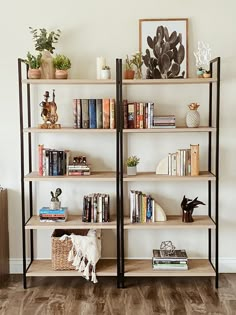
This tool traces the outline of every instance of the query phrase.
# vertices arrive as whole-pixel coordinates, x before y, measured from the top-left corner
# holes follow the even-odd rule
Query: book
[[[191,167],[191,176],[198,176],[199,174],[199,144],[195,145],[190,144],[191,156],[191,163],[190,161]]]
[[[110,100],[106,98],[102,100],[102,104],[103,118],[103,129],[109,129],[110,127]]]
[[[74,128],[78,128],[77,123],[77,99],[73,99],[73,104],[72,102],[73,108],[73,126]]]
[[[77,128],[80,128],[78,129],[82,128],[82,110],[81,103],[81,99],[77,99],[76,105],[77,109]]]
[[[88,100],[89,112],[89,128],[93,129],[97,128],[96,113],[96,100],[94,99],[90,99]]]
[[[81,99],[81,103],[82,119],[82,128],[87,129],[89,128],[89,112],[88,103],[88,99]]]
[[[175,250],[171,253],[167,250],[163,250],[153,249],[153,258],[165,259],[169,260],[174,259],[174,260],[178,259],[182,259],[186,260],[188,258],[187,255],[186,251],[183,249],[179,250]]]
[[[130,129],[134,129],[135,127],[135,121],[136,117],[135,116],[135,104],[133,103],[128,103],[128,128]]]
[[[110,101],[110,129],[115,129],[115,99],[111,98]]]
[[[43,207],[39,209],[39,214],[64,214],[68,211],[68,207],[62,207],[58,209],[56,209],[54,210],[49,207]]]
[[[103,128],[103,121],[102,116],[103,118],[102,109],[102,99],[96,99],[96,123],[97,129],[99,129]]]
[[[44,145],[40,145],[39,143],[38,148],[38,166],[39,164],[38,174],[39,176],[43,176],[43,153]]]
[[[123,117],[124,115],[123,127],[124,129],[128,129],[128,102],[127,100],[123,100]]]

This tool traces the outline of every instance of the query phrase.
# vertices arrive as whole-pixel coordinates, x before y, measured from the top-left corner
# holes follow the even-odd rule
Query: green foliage
[[[127,54],[126,57],[126,61],[125,59],[126,65],[125,63],[126,70],[133,70],[133,63],[132,58],[131,60]]]
[[[131,167],[133,166],[137,166],[140,160],[141,159],[136,156],[132,156],[128,157],[128,158],[126,162],[127,166]]]
[[[33,37],[33,41],[35,42],[35,49],[38,51],[48,50],[52,54],[55,48],[52,44],[57,43],[59,38],[61,34],[61,31],[58,29],[55,31],[48,32],[45,28],[35,29],[34,29],[31,27],[29,27],[31,33]]]
[[[102,66],[102,70],[110,70],[110,67],[108,66],[104,66],[103,68]]]
[[[42,54],[40,53],[36,56],[32,55],[29,51],[27,54],[27,59],[24,60],[24,63],[28,64],[30,69],[36,69],[40,68],[41,64],[41,62]]]
[[[71,62],[69,58],[64,55],[60,54],[57,54],[53,59],[53,63],[55,68],[59,70],[67,70],[71,68]]]
[[[132,64],[133,64],[138,68],[136,69],[140,69],[141,68],[143,64],[142,57],[142,53],[140,52],[136,52],[136,53],[132,55],[132,60],[131,58]]]

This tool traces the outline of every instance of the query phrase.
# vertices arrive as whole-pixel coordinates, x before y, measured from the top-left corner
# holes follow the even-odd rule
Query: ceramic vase
[[[53,210],[60,209],[61,207],[61,202],[59,201],[51,201],[50,204],[50,209]]]
[[[103,69],[101,70],[100,79],[107,80],[111,78],[111,71],[108,69]]]
[[[41,66],[41,79],[54,79],[55,77],[55,69],[53,63],[53,58],[50,52],[46,50],[44,51],[42,51]]]
[[[194,128],[199,127],[200,123],[200,115],[197,109],[200,105],[196,103],[190,103],[192,104],[188,105],[189,109],[186,116],[186,123],[187,127]]]

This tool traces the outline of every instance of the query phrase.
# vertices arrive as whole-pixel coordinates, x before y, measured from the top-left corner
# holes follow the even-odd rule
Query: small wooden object
[[[8,278],[9,272],[9,243],[8,222],[8,206],[7,189],[4,189],[0,190],[0,214],[1,218],[0,225],[0,285]]]
[[[199,174],[199,144],[195,145],[190,145],[191,153],[191,176],[198,176]]]

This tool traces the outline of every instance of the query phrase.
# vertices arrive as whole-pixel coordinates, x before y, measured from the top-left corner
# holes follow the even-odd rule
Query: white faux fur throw
[[[90,265],[92,269],[91,274],[91,280],[93,283],[97,283],[96,272],[96,264],[101,256],[101,240],[99,237],[99,231],[94,230],[90,229],[87,234],[87,236],[84,236],[72,234],[70,236],[64,235],[60,238],[61,242],[67,238],[71,238],[73,244],[68,256],[68,261],[73,261],[72,265],[76,267],[79,272],[83,272],[83,276],[89,281],[90,269]],[[74,252],[76,253],[74,257]]]

